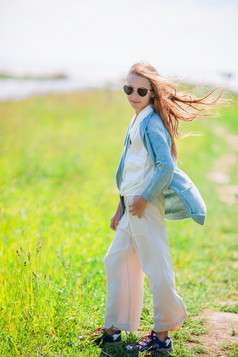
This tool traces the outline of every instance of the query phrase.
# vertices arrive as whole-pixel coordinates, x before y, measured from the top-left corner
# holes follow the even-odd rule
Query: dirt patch
[[[216,126],[215,128],[214,126],[214,132],[219,136],[223,137],[232,148],[234,151],[238,150],[238,137],[237,135],[233,135],[229,134],[227,130],[223,127]]]
[[[208,356],[218,356],[223,357],[227,356],[221,348],[222,345],[226,343],[233,343],[238,342],[238,314],[233,313],[216,311],[208,309],[205,309],[199,317],[206,318],[205,327],[209,330],[208,334],[197,336],[192,336],[198,339],[208,351]],[[190,345],[194,347],[194,343]]]
[[[233,152],[223,154],[215,163],[213,172],[208,174],[208,178],[212,181],[216,182],[221,185],[216,187],[219,195],[219,199],[223,202],[233,205],[238,202],[238,186],[233,185],[229,185],[223,186],[225,184],[229,184],[230,180],[230,176],[229,173],[231,165],[234,165],[237,161],[238,140],[238,136],[234,135],[230,135],[224,127],[215,127],[214,130],[215,133],[225,139],[228,144]]]
[[[226,185],[224,184],[228,184],[230,180],[229,173],[230,166],[236,162],[236,158],[235,155],[231,154],[225,154],[220,157],[215,164],[215,166],[214,171],[208,174],[208,178],[213,181],[218,183],[219,184],[216,189],[217,189],[219,196],[220,200],[229,204],[236,204],[237,200],[238,192],[238,186],[236,185]]]
[[[235,204],[237,199],[236,196],[238,196],[238,185],[226,185],[222,186],[218,186],[217,189],[217,190],[219,193],[219,198],[224,202],[230,203],[231,204]]]
[[[226,135],[226,139],[227,143],[231,145],[234,151],[235,149],[237,152],[238,148],[238,136],[234,135]]]
[[[238,302],[238,300],[234,300],[228,299],[224,301],[219,301],[218,303],[222,306],[227,305],[232,306],[237,304]],[[237,317],[238,319],[238,316]]]
[[[209,172],[208,177],[209,179],[218,183],[228,183],[230,179],[229,180],[229,175],[223,172],[219,171],[214,171],[210,173]]]
[[[229,176],[229,172],[230,166],[236,163],[236,156],[233,154],[226,153],[228,154],[224,154],[215,162],[214,171],[208,174],[209,179],[210,179],[219,183],[227,183],[230,181]]]

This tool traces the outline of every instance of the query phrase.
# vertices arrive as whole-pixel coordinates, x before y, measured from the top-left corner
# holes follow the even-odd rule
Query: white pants
[[[128,210],[129,205],[133,202],[133,196],[124,197],[126,209],[117,227],[113,241],[108,251],[104,261],[105,265],[107,290],[107,298],[104,327],[109,328],[113,327],[125,331],[137,331],[141,314],[143,301],[143,293],[144,273],[148,276],[149,285],[153,295],[154,317],[154,331],[159,332],[179,329],[188,316],[186,308],[182,299],[175,291],[175,283],[164,217],[164,200],[163,193],[153,199],[153,201],[148,202],[141,218],[132,215]]]

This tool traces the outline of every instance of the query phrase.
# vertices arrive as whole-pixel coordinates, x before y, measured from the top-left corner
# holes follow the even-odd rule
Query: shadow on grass
[[[138,356],[155,356],[153,357],[165,355],[168,356],[166,357],[173,356],[169,353],[166,354],[161,352],[147,353],[146,355],[146,352],[142,353],[139,352],[135,350],[133,351],[127,351],[126,348],[127,344],[125,343],[120,344],[122,345],[112,346],[109,345],[105,346],[104,345],[100,347],[101,349],[100,357],[124,357],[129,356],[133,357]]]
[[[169,357],[170,356],[175,356],[171,350],[172,354],[163,352],[155,352],[149,353],[143,352],[143,353],[136,350],[130,351],[126,350],[126,346],[131,344],[135,344],[139,339],[138,335],[132,333],[128,333],[124,332],[122,338],[122,343],[118,345],[111,345],[109,344],[105,345],[101,343],[96,343],[93,340],[89,341],[89,347],[91,343],[94,345],[94,352],[96,347],[97,351],[96,355],[102,357],[124,357],[129,356],[133,357],[138,356],[144,357],[142,356],[158,356],[165,355]],[[84,348],[87,349],[87,347],[85,344]]]

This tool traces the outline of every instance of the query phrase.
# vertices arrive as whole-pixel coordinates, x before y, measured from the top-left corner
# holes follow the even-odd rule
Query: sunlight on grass
[[[107,90],[35,97],[17,102],[0,102],[1,122],[0,144],[1,148],[0,166],[1,200],[0,212],[1,236],[0,256],[1,260],[0,289],[1,313],[0,356],[77,356],[100,356],[101,350],[89,343],[79,343],[78,335],[88,335],[91,330],[103,325],[106,291],[103,259],[115,233],[108,227],[119,198],[115,183],[115,174],[122,150],[123,142],[128,123],[133,113],[122,93]],[[231,206],[219,200],[215,182],[208,181],[207,176],[218,157],[228,150],[228,144],[214,133],[211,124],[224,125],[234,134],[238,135],[237,117],[238,105],[229,109],[224,110],[222,118],[198,120],[183,127],[185,131],[202,132],[202,136],[187,138],[178,143],[179,155],[178,164],[191,178],[199,189],[207,205],[207,218],[204,226],[200,226],[191,220],[177,221],[166,221],[178,293],[183,297],[190,315],[182,329],[172,333],[175,349],[171,356],[194,356],[205,352],[200,345],[189,352],[184,342],[189,340],[191,333],[197,335],[204,333],[202,320],[195,326],[191,316],[199,314],[204,307],[210,307],[217,300],[233,296],[237,290],[237,271],[231,263],[237,246],[237,222],[233,218],[237,212],[237,206]],[[145,286],[144,305],[140,329],[141,335],[152,328],[152,298],[146,281]],[[125,351],[120,349],[112,356],[126,356]],[[131,342],[136,336],[128,334],[126,338]]]

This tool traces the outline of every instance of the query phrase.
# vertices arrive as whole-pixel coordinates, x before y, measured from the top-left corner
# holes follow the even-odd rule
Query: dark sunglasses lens
[[[144,88],[138,88],[138,94],[142,97],[143,97],[148,93],[148,89]]]
[[[126,94],[129,95],[133,92],[133,88],[129,86],[125,85],[124,86],[123,88]]]

